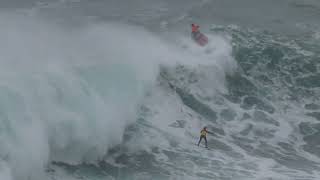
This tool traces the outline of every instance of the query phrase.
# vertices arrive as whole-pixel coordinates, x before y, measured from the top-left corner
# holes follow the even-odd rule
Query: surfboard
[[[196,42],[198,44],[201,46],[206,46],[204,45],[208,44],[208,37],[203,34],[204,33],[199,32],[193,36],[193,38]]]
[[[199,146],[196,144],[196,146],[203,148],[209,150],[210,150],[209,147],[206,147],[200,144]]]

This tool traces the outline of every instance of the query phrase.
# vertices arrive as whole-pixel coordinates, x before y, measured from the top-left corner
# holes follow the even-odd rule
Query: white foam
[[[1,73],[0,93],[1,103],[0,123],[2,128],[0,132],[0,155],[7,158],[1,161],[8,170],[1,171],[1,176],[8,176],[9,171],[12,178],[18,180],[27,177],[34,179],[43,179],[42,174],[47,163],[52,160],[70,163],[92,162],[102,158],[108,149],[121,142],[123,133],[127,125],[135,121],[136,117],[136,110],[149,86],[153,84],[158,74],[158,65],[163,57],[165,45],[151,34],[140,28],[112,23],[83,25],[75,28],[65,27],[33,17],[25,17],[9,14],[1,14],[0,23],[2,27],[0,31],[0,53]]]

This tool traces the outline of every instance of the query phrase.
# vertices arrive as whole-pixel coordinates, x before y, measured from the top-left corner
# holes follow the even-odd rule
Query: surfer
[[[198,145],[198,147],[201,142],[203,138],[205,141],[205,147],[208,148],[207,143],[207,138],[206,137],[207,133],[212,134],[214,134],[208,131],[207,132],[207,128],[205,126],[200,132],[200,137],[199,141],[197,145]]]
[[[191,35],[194,40],[197,40],[200,34],[200,29],[199,31],[200,26],[196,24],[191,24],[191,26],[192,30]]]
[[[200,29],[200,26],[196,24],[191,24],[191,36],[194,41],[201,46],[205,46],[208,42],[208,38],[202,33],[201,33],[199,29]]]

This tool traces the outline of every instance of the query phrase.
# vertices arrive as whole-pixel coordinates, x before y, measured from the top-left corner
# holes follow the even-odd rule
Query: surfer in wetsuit
[[[203,138],[205,141],[205,147],[208,148],[207,144],[207,140],[206,137],[207,133],[212,134],[211,132],[207,131],[207,129],[205,126],[200,132],[201,136],[200,134],[200,138],[199,141],[197,145],[198,145],[198,147],[201,142]]]
[[[200,26],[196,24],[191,24],[191,26],[192,30],[191,35],[194,40],[197,40],[200,34],[200,29],[199,31]]]

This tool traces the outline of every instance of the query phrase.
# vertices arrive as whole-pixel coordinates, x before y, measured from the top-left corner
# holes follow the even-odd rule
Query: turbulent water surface
[[[5,0],[0,3],[0,180],[7,180],[183,180],[252,180],[318,180],[320,175],[320,3],[316,0],[301,1],[295,0],[124,0],[24,0]],[[190,38],[190,23],[198,23],[211,42],[205,47],[198,47]],[[215,135],[208,135],[208,149],[196,146],[200,129],[205,126]]]

